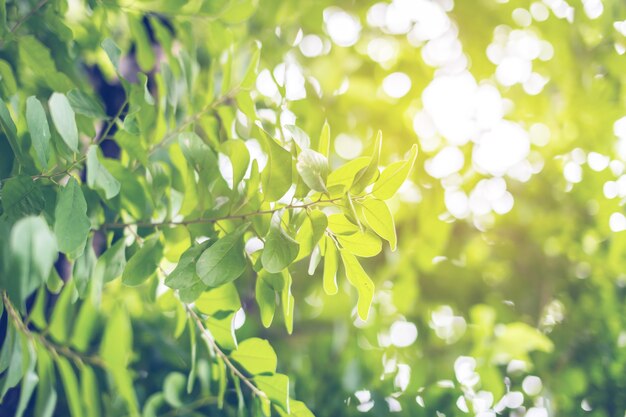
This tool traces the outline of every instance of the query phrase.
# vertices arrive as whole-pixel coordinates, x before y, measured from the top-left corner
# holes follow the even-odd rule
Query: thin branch
[[[77,366],[81,366],[86,362],[100,367],[104,369],[107,368],[105,364],[99,357],[85,355],[75,351],[65,346],[61,346],[54,343],[49,340],[42,334],[32,331],[26,326],[5,292],[3,292],[2,296],[5,308],[9,316],[20,331],[33,342],[37,341],[52,354],[58,356],[63,356],[74,362]]]
[[[272,209],[258,211],[249,213],[229,215],[220,217],[210,218],[202,218],[189,220],[175,221],[149,222],[115,223],[105,223],[101,225],[100,229],[115,229],[124,228],[132,226],[141,227],[150,227],[173,226],[197,224],[215,223],[223,220],[244,219],[249,217],[267,214],[272,214],[283,209],[298,209],[307,208],[319,204],[326,204],[335,202],[341,200],[341,197],[325,200],[318,200],[308,203],[297,205],[292,204]]]
[[[184,304],[185,308],[196,324],[203,337],[214,350],[219,357],[223,360],[225,364],[231,371],[235,375],[246,385],[249,387],[254,394],[260,397],[267,398],[267,395],[263,391],[259,389],[230,361],[228,357],[219,347],[209,331],[203,324],[200,318],[188,304]]]
[[[10,29],[10,32],[13,33],[27,20],[36,13],[45,5],[47,4],[49,0],[41,0],[38,4],[25,15],[16,22],[14,26]]]

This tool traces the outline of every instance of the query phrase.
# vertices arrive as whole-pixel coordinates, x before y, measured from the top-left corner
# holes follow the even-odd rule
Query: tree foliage
[[[251,0],[72,0],[0,0],[0,407],[0,414],[20,416],[312,416],[384,415],[400,411],[408,415],[621,415],[625,410],[626,319],[623,278],[626,121],[622,88],[626,6],[617,1],[492,1],[404,0],[355,2]]]

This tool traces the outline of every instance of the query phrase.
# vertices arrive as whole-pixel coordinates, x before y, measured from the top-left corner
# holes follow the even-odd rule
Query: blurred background
[[[319,416],[358,415],[463,415],[468,409],[508,415],[507,408],[525,404],[527,416],[563,415],[622,416],[626,410],[626,277],[624,269],[626,219],[622,207],[626,193],[626,131],[624,83],[626,64],[626,4],[616,0],[500,0],[395,0],[390,2],[262,1],[248,28],[263,43],[262,70],[257,80],[259,114],[288,124],[295,120],[314,136],[326,118],[331,126],[336,163],[368,153],[378,128],[384,132],[383,162],[399,160],[414,142],[421,149],[414,172],[392,204],[399,236],[399,250],[388,251],[366,263],[378,289],[373,312],[366,324],[357,319],[346,281],[338,296],[325,296],[317,279],[294,273],[296,298],[306,300],[297,307],[294,335],[283,338],[283,330],[269,331],[283,360],[280,366],[294,377],[295,393]]]

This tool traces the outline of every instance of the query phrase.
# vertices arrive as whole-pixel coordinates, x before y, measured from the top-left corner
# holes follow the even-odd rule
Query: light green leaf
[[[336,280],[338,265],[338,252],[334,242],[331,237],[325,236],[323,241],[324,243],[322,251],[324,256],[323,284],[323,288],[326,294],[333,295],[338,292],[337,279]]]
[[[267,134],[263,131],[263,136],[265,139],[266,149],[268,156],[267,164],[262,172],[262,179],[263,191],[265,198],[269,201],[277,201],[288,191],[292,184],[292,158],[291,153],[286,150]]]
[[[107,116],[101,103],[95,98],[78,89],[73,89],[67,93],[67,97],[71,106],[76,113],[89,117],[101,119],[105,119]]]
[[[150,40],[147,35],[146,30],[142,21],[142,16],[126,13],[131,34],[136,45],[136,58],[140,68],[142,71],[147,72],[153,69],[155,62],[155,57]]]
[[[330,126],[326,120],[323,126],[321,132],[318,145],[318,152],[327,158],[329,158],[330,154]]]
[[[314,248],[322,237],[328,225],[328,219],[325,213],[319,210],[313,210],[315,211],[308,212],[302,225],[296,234],[296,240],[300,246],[298,255],[295,260],[297,261],[311,254]]]
[[[281,226],[281,211],[273,213],[270,228],[268,233],[265,238],[265,245],[261,257],[262,264],[264,269],[271,273],[277,273],[288,267],[297,257],[299,250],[299,244],[290,236],[285,232]]]
[[[70,343],[74,348],[80,352],[86,351],[90,344],[98,329],[99,314],[90,298],[86,298],[81,307],[73,327]]]
[[[391,164],[383,170],[379,178],[374,185],[373,190],[373,196],[382,200],[387,200],[393,196],[404,182],[408,176],[412,168],[417,156],[417,145],[412,146],[409,157],[406,161],[399,161]]]
[[[194,303],[196,308],[203,313],[210,316],[225,312],[229,313],[238,311],[241,307],[241,304],[236,286],[232,283],[228,283],[215,288],[210,289],[202,293],[198,299]]]
[[[205,321],[208,329],[217,342],[223,349],[230,350],[237,348],[237,343],[234,326],[234,318],[236,313],[232,312],[225,316],[224,315],[214,316],[208,316]]]
[[[49,152],[49,144],[51,136],[48,123],[44,109],[39,100],[36,97],[32,96],[26,100],[26,119],[33,147],[38,160],[42,168],[46,169],[48,164]]]
[[[66,186],[59,190],[55,212],[55,221],[54,228],[55,234],[59,243],[59,250],[64,253],[71,259],[75,259],[81,255],[83,251],[88,237],[91,224],[86,214],[87,210],[87,205],[82,191],[76,179],[71,176]]]
[[[114,41],[110,38],[106,38],[101,44],[102,48],[104,49],[108,56],[116,71],[119,71],[119,63],[121,55],[121,51]]]
[[[81,397],[75,372],[70,363],[65,357],[59,355],[55,359],[65,393],[65,397],[67,401],[71,417],[80,417],[84,415],[81,403]]]
[[[114,244],[101,255],[96,264],[94,275],[94,280],[104,284],[122,275],[126,264],[125,243],[123,238],[117,240]]]
[[[37,349],[37,373],[40,379],[38,387],[35,408],[35,416],[42,417],[51,417],[55,409],[57,398],[57,394],[55,388],[55,381],[54,370],[51,358],[45,348],[38,346]]]
[[[230,357],[244,367],[250,374],[255,375],[267,373],[276,373],[277,359],[276,353],[267,340],[256,338],[250,338],[240,343],[236,351],[232,352]]]
[[[229,159],[232,165],[233,177],[233,189],[236,189],[238,184],[243,180],[250,162],[250,157],[248,149],[242,140],[229,140],[221,144],[221,150]]]
[[[261,43],[255,40],[254,44],[253,51],[250,58],[249,64],[247,68],[241,83],[241,89],[249,89],[253,88],[257,77],[259,61],[260,61]]]
[[[326,183],[329,171],[328,160],[321,154],[309,149],[304,149],[298,156],[298,161],[296,165],[297,170],[306,185],[314,191],[327,192]]]
[[[382,144],[382,132],[378,131],[374,146],[374,149],[370,160],[368,166],[360,170],[355,176],[351,190],[355,194],[359,194],[372,182],[376,180],[379,174],[378,167],[380,156],[380,152]]]
[[[100,417],[102,406],[100,400],[100,390],[95,372],[89,365],[82,365],[80,368],[80,380],[81,396],[87,416],[92,417]]]
[[[289,378],[285,375],[277,373],[273,375],[257,375],[253,380],[256,386],[267,395],[271,402],[277,405],[288,413],[290,412],[289,395]]]
[[[38,215],[43,211],[45,203],[43,194],[40,185],[30,177],[25,175],[20,175],[8,179],[4,182],[1,190],[2,204],[4,212],[10,220],[15,220],[28,215]]]
[[[310,148],[310,139],[307,133],[302,130],[302,129],[295,125],[285,125],[284,127],[290,134],[293,140],[297,145],[300,150],[305,150]]]
[[[119,182],[111,174],[100,162],[98,156],[98,147],[92,144],[87,153],[87,185],[92,189],[103,193],[106,199],[110,199],[114,197],[119,193],[121,186]]]
[[[65,92],[72,88],[73,84],[66,74],[58,71],[49,49],[34,36],[30,35],[19,37],[18,45],[19,55],[23,68],[29,68],[37,77],[48,85],[51,89],[56,91]]]
[[[47,280],[58,255],[57,243],[54,235],[43,218],[39,217],[27,217],[19,220],[13,227],[10,236],[10,250],[12,257],[12,263],[16,269],[12,270],[13,274],[12,284],[8,288],[10,295],[15,296],[14,301],[19,303]]]
[[[185,376],[179,372],[170,372],[165,378],[163,385],[163,392],[164,398],[167,403],[173,407],[181,407],[183,404],[181,397],[183,396],[185,388],[186,380]]]
[[[62,343],[68,339],[69,335],[69,329],[71,328],[74,317],[73,316],[73,308],[72,304],[75,291],[73,281],[70,281],[63,289],[56,303],[50,319],[49,332],[50,336],[57,342]]]
[[[290,400],[290,414],[285,414],[282,409],[278,409],[279,414],[283,417],[315,417],[314,415],[303,402],[291,399]]]
[[[245,223],[237,228],[236,230],[220,239],[201,254],[196,264],[196,272],[202,281],[210,287],[217,287],[223,284],[233,281],[243,274],[246,268],[246,261],[243,252],[243,235],[250,225],[249,223]]]
[[[381,237],[389,242],[392,251],[395,251],[397,242],[396,230],[393,217],[388,207],[384,201],[375,199],[367,199],[361,203],[364,217],[369,227]]]
[[[337,235],[336,238],[343,248],[349,251],[353,254],[360,257],[373,257],[380,253],[382,249],[382,242],[378,236],[368,231],[362,232],[363,231],[358,231],[352,234],[342,235]]]
[[[196,273],[196,262],[202,253],[213,243],[210,239],[200,244],[193,245],[184,252],[180,258],[176,267],[165,279],[164,283],[169,287],[175,289],[182,289],[191,287],[197,285],[198,283],[202,283],[199,277]]]
[[[131,416],[135,417],[139,416],[137,401],[129,368],[130,360],[133,354],[133,331],[127,311],[122,307],[113,309],[111,315],[108,319],[101,345],[100,346],[100,355],[112,377],[116,389],[125,402],[128,410]]]
[[[122,281],[125,285],[134,286],[141,284],[154,274],[162,258],[163,248],[158,235],[154,235],[146,240],[143,245],[128,261],[125,269],[122,274]]]
[[[263,326],[267,328],[271,325],[274,317],[276,305],[276,293],[270,284],[263,277],[269,274],[266,271],[262,270],[257,277],[255,288],[255,296],[259,309]]]
[[[14,153],[20,164],[24,164],[24,160],[23,158],[19,140],[17,134],[17,129],[13,120],[8,110],[4,101],[0,97],[0,126],[4,132]]]
[[[362,267],[354,255],[353,255],[344,249],[340,249],[340,254],[348,281],[357,289],[358,295],[357,309],[359,317],[364,321],[367,320],[374,293],[374,284]]]
[[[360,157],[348,162],[329,174],[326,186],[332,195],[342,195],[351,188],[356,175],[363,169],[367,167],[371,159],[368,157]]]
[[[73,110],[67,97],[63,94],[54,92],[49,99],[49,108],[52,119],[56,129],[67,146],[74,152],[78,152],[78,131],[76,123],[74,110]]]

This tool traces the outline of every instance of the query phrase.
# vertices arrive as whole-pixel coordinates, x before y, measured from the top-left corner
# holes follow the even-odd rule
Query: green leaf
[[[244,367],[250,374],[255,375],[267,373],[276,373],[277,359],[276,353],[267,340],[256,338],[250,338],[240,343],[236,351],[232,352],[230,357]]]
[[[361,203],[360,202],[365,220],[370,228],[374,230],[378,235],[389,242],[392,251],[395,251],[397,243],[396,231],[393,217],[387,205],[384,201],[375,199],[367,199]]]
[[[285,125],[284,128],[290,133],[292,138],[299,148],[301,150],[305,150],[310,148],[310,139],[307,133],[295,125]]]
[[[164,283],[169,287],[175,289],[182,289],[191,287],[198,284],[199,282],[202,283],[199,277],[196,273],[196,263],[201,254],[213,243],[210,239],[200,244],[194,245],[187,249],[181,256],[176,267],[165,279]]]
[[[57,356],[56,362],[59,372],[65,393],[65,397],[67,401],[71,417],[79,417],[84,416],[81,403],[81,396],[76,375],[72,366],[66,358],[62,356]]]
[[[99,326],[99,314],[90,298],[86,298],[84,302],[81,306],[78,315],[74,324],[70,341],[71,346],[80,352],[85,352],[94,337]]]
[[[78,131],[76,123],[74,110],[73,110],[67,97],[63,94],[54,92],[49,99],[49,108],[52,119],[56,129],[67,146],[74,152],[78,152]]]
[[[241,307],[241,304],[236,286],[232,283],[228,283],[215,288],[210,289],[202,293],[198,299],[194,303],[196,308],[201,312],[207,315],[212,316],[221,313],[229,313],[238,311]]]
[[[81,255],[84,250],[85,244],[89,235],[91,224],[89,219],[86,214],[87,210],[87,205],[82,191],[76,179],[71,176],[66,186],[60,189],[55,210],[55,221],[54,228],[55,234],[59,243],[59,250],[67,255],[71,259],[75,259]]]
[[[210,287],[216,287],[226,283],[231,282],[238,278],[242,275],[246,268],[246,262],[243,251],[243,243],[242,238],[251,223],[245,223],[237,228],[236,230],[220,239],[202,253],[196,264],[196,272],[202,281]]]
[[[267,395],[271,402],[277,405],[288,413],[290,412],[289,397],[289,378],[285,375],[277,373],[273,375],[256,375],[253,380],[256,386]]]
[[[224,315],[208,316],[206,319],[206,325],[209,331],[216,341],[223,349],[230,350],[237,348],[237,341],[234,326],[234,318],[236,313],[232,312],[225,316]]]
[[[164,398],[167,403],[173,407],[180,407],[184,404],[181,399],[184,393],[186,381],[186,377],[182,373],[178,372],[170,372],[165,378],[163,385],[163,392]]]
[[[80,368],[80,374],[81,396],[85,409],[86,414],[90,417],[100,417],[102,406],[100,400],[100,390],[95,372],[89,365],[82,365]]]
[[[98,258],[94,273],[94,281],[100,282],[100,284],[104,284],[122,275],[126,264],[125,243],[123,238],[117,241]]]
[[[408,176],[412,168],[417,156],[417,145],[412,146],[408,159],[404,161],[399,161],[391,164],[383,170],[379,178],[374,185],[373,190],[374,197],[383,200],[387,200],[393,196],[404,182]]]
[[[103,49],[104,49],[115,69],[115,70],[119,72],[119,63],[121,55],[121,51],[114,41],[109,38],[107,38],[102,41],[101,45]]]
[[[338,265],[338,253],[334,242],[331,237],[327,236],[324,239],[324,248],[322,249],[324,257],[323,284],[323,288],[326,294],[333,295],[338,292],[337,279],[336,280]]]
[[[75,290],[72,280],[63,289],[54,307],[50,320],[50,324],[48,330],[52,338],[59,343],[65,342],[69,336],[69,329],[71,328],[74,317],[73,316],[73,308],[72,304]]]
[[[340,249],[340,254],[348,281],[357,289],[358,295],[357,309],[359,317],[364,321],[367,320],[374,293],[374,284],[362,267],[354,255],[353,255],[344,249]]]
[[[307,407],[303,402],[295,400],[290,400],[290,413],[286,414],[280,409],[278,409],[279,413],[282,417],[315,417],[314,415]]]
[[[269,274],[263,270],[257,276],[255,287],[255,298],[259,307],[259,309],[263,326],[267,328],[271,325],[274,317],[276,305],[276,294],[272,286],[263,278]]]
[[[56,239],[45,220],[40,217],[26,217],[18,221],[12,228],[10,238],[10,251],[12,258],[12,265],[16,268],[12,270],[13,278],[8,289],[10,295],[14,295],[13,301],[20,303],[47,280],[58,255]]]
[[[2,206],[7,217],[11,220],[15,220],[28,215],[38,215],[43,211],[45,203],[43,194],[39,183],[35,181],[28,176],[22,175],[10,178],[4,182],[1,192],[2,202]]]
[[[319,210],[313,210],[315,211],[308,212],[302,225],[296,235],[296,240],[299,245],[299,252],[295,260],[297,261],[311,254],[314,248],[323,236],[328,224],[328,219],[325,213]]]
[[[382,241],[374,234],[369,231],[358,231],[353,234],[337,235],[336,238],[343,248],[349,251],[353,254],[360,257],[373,257],[380,253],[382,249]]]
[[[12,333],[3,344],[3,362],[7,367],[2,379],[0,379],[0,401],[2,401],[8,390],[16,386],[21,380],[23,373],[23,367],[29,359],[25,356],[29,353],[24,351],[24,345],[22,342],[23,335],[15,330],[14,325],[10,321],[9,329],[8,331]]]
[[[29,68],[39,79],[43,81],[53,90],[61,92],[65,92],[72,88],[73,84],[66,74],[58,71],[49,49],[32,35],[19,37],[18,45],[19,55],[23,68]]]
[[[119,192],[121,187],[120,182],[116,180],[106,168],[100,163],[97,152],[98,152],[98,147],[94,145],[91,145],[87,153],[87,183],[88,187],[99,192],[103,193],[106,199],[110,199],[116,196]]]
[[[253,88],[257,77],[260,58],[261,48],[261,43],[255,40],[253,49],[248,66],[245,73],[240,86],[243,89],[249,89]]]
[[[56,406],[57,398],[54,370],[52,361],[47,351],[42,347],[38,346],[37,351],[37,373],[40,379],[37,391],[37,395],[35,407],[35,416],[42,417],[51,417],[53,414]]]
[[[24,158],[23,158],[19,140],[17,134],[17,129],[13,120],[3,100],[0,97],[0,126],[4,132],[14,153],[20,164],[24,165]]]
[[[130,372],[128,366],[133,353],[133,330],[126,310],[123,307],[114,309],[108,319],[101,345],[100,346],[100,355],[106,365],[107,369],[112,377],[115,387],[117,391],[123,399],[131,416],[135,417],[139,416],[137,401]]]
[[[268,233],[265,238],[265,243],[261,258],[262,264],[264,269],[271,273],[277,273],[288,267],[297,257],[299,250],[299,244],[290,236],[285,232],[281,226],[281,217],[282,211],[273,213],[270,228]]]
[[[355,194],[361,193],[372,181],[376,180],[379,174],[378,167],[380,156],[380,152],[382,144],[382,132],[378,131],[377,137],[375,141],[374,149],[370,160],[368,166],[360,170],[355,177],[351,190]]]
[[[326,183],[329,171],[328,160],[321,154],[309,149],[304,149],[298,156],[298,160],[296,167],[298,172],[307,186],[315,191],[323,192],[327,192]]]
[[[360,157],[348,162],[329,174],[327,181],[327,187],[332,195],[342,195],[351,188],[356,175],[368,166],[371,159],[368,157]]]
[[[76,113],[84,115],[88,117],[101,119],[105,119],[107,116],[101,103],[95,98],[78,89],[73,89],[67,93],[67,97],[71,106]]]
[[[221,144],[221,150],[229,159],[232,165],[233,177],[233,189],[237,189],[237,185],[242,181],[247,171],[250,161],[250,157],[249,152],[243,141],[239,140],[229,140]]]
[[[265,139],[266,149],[268,156],[267,163],[262,172],[262,180],[263,190],[266,200],[271,201],[276,201],[283,197],[290,188],[292,184],[292,157],[290,153],[280,145],[271,137],[262,131]]]
[[[80,256],[77,257],[74,263],[72,271],[72,278],[76,286],[77,291],[80,298],[84,298],[87,294],[88,287],[94,276],[94,272],[97,259],[93,246],[93,237],[88,239],[83,252]]]
[[[140,68],[142,71],[147,72],[153,69],[155,62],[155,57],[149,37],[142,21],[142,16],[126,13],[129,25],[130,31],[136,46],[136,58]]]
[[[323,126],[321,132],[318,145],[318,152],[327,158],[329,158],[330,154],[330,126],[326,120]]]
[[[48,165],[49,151],[49,144],[51,136],[48,123],[44,109],[39,100],[36,97],[32,96],[26,100],[26,119],[33,147],[39,163],[42,168],[46,169]]]
[[[128,261],[125,269],[122,274],[122,281],[125,285],[132,286],[136,286],[141,284],[154,274],[163,256],[163,248],[158,235],[154,235],[146,240],[143,245]]]

